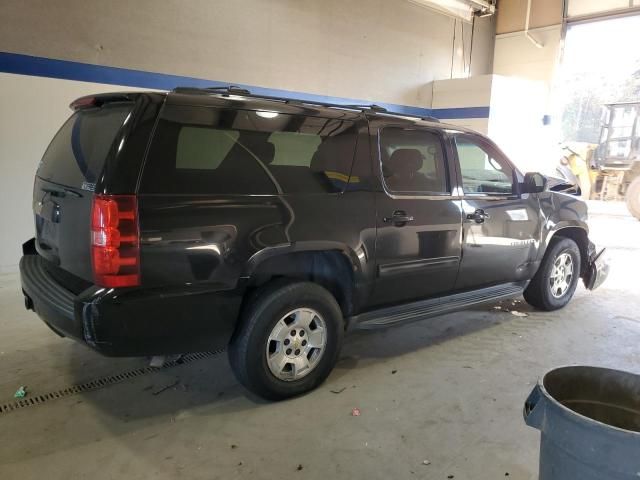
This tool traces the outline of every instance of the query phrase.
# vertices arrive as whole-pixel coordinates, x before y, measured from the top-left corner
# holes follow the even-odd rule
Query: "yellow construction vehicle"
[[[600,142],[593,153],[591,167],[596,175],[592,190],[594,193],[593,197],[603,200],[617,200],[626,199],[628,208],[634,217],[640,219],[640,101],[635,102],[619,102],[604,105]]]

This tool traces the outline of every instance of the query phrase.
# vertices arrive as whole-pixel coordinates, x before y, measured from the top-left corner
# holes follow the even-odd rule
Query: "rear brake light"
[[[84,108],[88,108],[96,105],[96,98],[92,96],[87,96],[76,99],[68,106],[73,110],[78,110]]]
[[[106,287],[121,287],[136,286],[140,284],[139,231],[137,213],[137,199],[135,195],[95,195],[93,200],[91,220],[91,251],[94,281],[98,285]]]

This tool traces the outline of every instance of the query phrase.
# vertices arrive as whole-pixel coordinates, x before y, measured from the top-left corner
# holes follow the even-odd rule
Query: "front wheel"
[[[310,282],[281,283],[277,282],[258,291],[244,310],[239,328],[229,346],[229,357],[232,368],[238,380],[250,391],[268,400],[279,400],[301,394],[314,389],[327,378],[334,366],[341,348],[344,329],[341,310],[334,297],[325,288]]]
[[[574,294],[580,275],[581,257],[579,247],[571,238],[561,238],[550,245],[537,272],[525,290],[524,297],[529,304],[539,309],[549,311],[560,309],[570,301]]]
[[[633,216],[640,221],[640,177],[636,177],[631,183],[627,189],[626,194],[626,201],[628,209]]]

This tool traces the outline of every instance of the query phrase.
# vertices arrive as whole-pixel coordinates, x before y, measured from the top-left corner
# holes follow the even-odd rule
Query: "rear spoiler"
[[[73,110],[75,111],[87,108],[100,107],[106,103],[121,102],[130,102],[134,101],[134,95],[123,93],[112,93],[110,94],[103,94],[84,96],[73,101],[69,106]]]

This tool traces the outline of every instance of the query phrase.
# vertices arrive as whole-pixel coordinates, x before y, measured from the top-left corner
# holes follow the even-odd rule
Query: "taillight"
[[[77,110],[91,107],[96,105],[96,98],[92,96],[86,96],[77,99],[72,102],[69,106],[72,110]]]
[[[121,287],[136,286],[140,284],[139,232],[137,213],[137,200],[135,195],[95,195],[93,201],[91,227],[91,251],[94,281],[97,285],[108,287]]]

